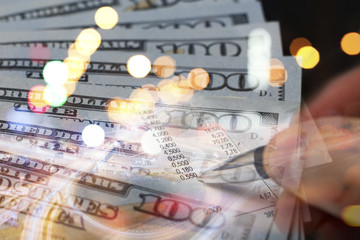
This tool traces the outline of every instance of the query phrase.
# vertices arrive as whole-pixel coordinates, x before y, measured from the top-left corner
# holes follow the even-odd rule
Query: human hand
[[[274,166],[281,166],[294,172],[294,179],[288,176],[279,182],[285,189],[277,204],[276,220],[279,227],[284,226],[289,220],[293,205],[289,204],[297,197],[310,206],[312,221],[306,225],[305,231],[312,234],[310,239],[357,239],[360,235],[360,229],[348,225],[360,225],[359,209],[355,206],[360,206],[360,118],[355,118],[350,116],[360,116],[360,67],[336,79],[333,83],[332,83],[309,104],[311,116],[302,113],[300,124],[296,124],[278,135],[273,139],[276,144],[275,151],[265,150],[264,159],[265,165]],[[301,140],[302,144],[300,152],[303,163],[299,163],[295,156],[298,145],[299,126],[301,130]],[[269,167],[268,174],[276,180],[276,178]],[[307,165],[312,165],[320,164],[318,166],[309,168],[301,168]],[[298,171],[302,171],[301,179],[297,179]],[[300,181],[300,185],[296,184]]]

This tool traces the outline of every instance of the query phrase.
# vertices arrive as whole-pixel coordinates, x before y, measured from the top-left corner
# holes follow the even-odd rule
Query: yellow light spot
[[[60,61],[49,61],[45,66],[43,70],[43,75],[45,82],[49,83],[47,84],[57,85],[61,85],[65,83],[67,81],[68,77],[68,70],[67,66]]]
[[[80,32],[75,42],[75,47],[76,51],[77,51],[83,55],[88,56],[93,54],[101,44],[101,36],[95,29],[89,28]]]
[[[63,63],[67,66],[68,72],[68,80],[71,81],[78,81],[81,76],[86,72],[87,68],[89,62],[86,62],[81,58],[75,56],[71,56],[64,59]]]
[[[181,76],[176,76],[171,79],[176,83],[177,88],[175,89],[177,93],[182,95],[182,97],[178,100],[181,102],[185,102],[190,101],[194,94],[194,90],[191,87],[188,80],[185,77]]]
[[[45,86],[43,85],[38,85],[33,87],[29,90],[28,97],[28,105],[31,110],[36,113],[43,113],[47,111],[50,107],[50,106],[45,100],[43,96],[45,88]]]
[[[168,56],[161,56],[154,61],[153,66],[153,72],[160,78],[164,78],[169,77],[174,74],[176,67],[176,63],[174,59]]]
[[[355,32],[353,32],[345,34],[341,41],[341,47],[344,52],[349,55],[356,55],[360,53],[360,34]]]
[[[141,88],[139,89],[135,89],[131,94],[129,98],[132,101],[147,104],[154,104],[158,101],[158,97],[156,93],[157,92],[150,91],[149,89],[145,88]]]
[[[173,80],[169,79],[165,79],[161,81],[160,81],[158,85],[159,92],[158,93],[159,96],[163,103],[168,104],[175,104],[179,102],[182,96],[178,93],[177,89],[178,89],[177,85]]]
[[[131,125],[135,125],[139,122],[141,118],[140,114],[138,114],[138,109],[145,106],[144,104],[140,104],[136,102],[132,102],[131,100],[119,99],[113,99],[108,102],[107,107],[108,116],[111,122],[119,122],[125,124]]]
[[[81,61],[89,63],[90,61],[90,55],[86,52],[80,53],[82,52],[77,51],[75,43],[71,44],[68,50],[68,57],[70,58],[74,58],[72,57],[79,59],[81,59]]]
[[[152,155],[157,154],[161,151],[161,149],[155,137],[152,136],[153,132],[149,131],[148,131],[142,136],[141,141],[143,151],[147,153]]]
[[[75,92],[77,84],[77,81],[72,81],[70,80],[66,82],[63,86],[66,91],[68,96],[72,95]]]
[[[95,14],[95,21],[98,26],[103,29],[107,29],[105,30],[111,29],[117,24],[118,20],[118,15],[116,11],[112,8],[107,6],[106,7],[102,7],[97,10]]]
[[[205,88],[206,88],[209,83],[209,75],[204,69],[200,68],[196,68],[196,69],[191,70],[188,75],[187,79],[191,87],[195,90],[201,90]]]
[[[130,57],[127,63],[127,69],[130,75],[131,75],[136,78],[143,78],[147,76],[151,70],[151,62],[148,58],[143,55],[135,55],[135,56]]]
[[[290,52],[292,56],[296,56],[298,51],[302,48],[308,46],[312,46],[311,42],[308,39],[304,38],[297,38],[293,40],[290,45]]]
[[[179,76],[177,76],[172,79],[165,79],[159,82],[158,87],[159,90],[158,93],[159,96],[162,101],[163,102],[167,104],[176,104],[179,102],[184,102],[189,101],[192,97],[194,93],[194,90],[189,87],[188,82],[186,78]]]
[[[360,205],[354,205],[346,207],[342,211],[342,218],[344,222],[350,226],[356,227],[360,227]]]
[[[145,89],[146,89],[157,96],[156,93],[159,89],[155,86],[151,84],[146,84],[144,85],[140,88]],[[158,100],[158,97],[157,98]]]
[[[274,58],[273,57],[270,61],[270,66],[269,75],[270,73],[269,80],[269,84],[272,86],[277,87],[281,86],[287,81],[288,75],[283,63],[278,59]]]
[[[315,67],[318,63],[320,59],[320,57],[319,53],[315,48],[310,46],[307,46],[302,48],[297,52],[296,59],[297,61],[300,66],[305,69],[310,69]]]

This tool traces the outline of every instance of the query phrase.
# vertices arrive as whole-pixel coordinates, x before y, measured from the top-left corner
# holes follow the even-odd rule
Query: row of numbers
[[[162,152],[166,157],[166,158],[174,169],[175,173],[178,174],[180,179],[185,180],[196,178],[197,176],[190,164],[189,160],[185,156],[182,152],[180,148],[176,143],[164,126],[163,127],[161,121],[156,119],[155,112],[143,117],[143,118],[147,123],[149,128],[152,133],[152,136],[155,140],[160,148]]]

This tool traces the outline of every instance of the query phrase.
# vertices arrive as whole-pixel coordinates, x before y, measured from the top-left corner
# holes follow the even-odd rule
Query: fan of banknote
[[[272,137],[293,122],[300,106],[301,70],[294,57],[283,57],[279,23],[265,21],[260,2],[253,0],[38,0],[32,1],[2,0],[0,4],[0,132],[0,239],[272,239],[304,239],[302,206],[294,200],[291,222],[279,229],[276,223],[275,207],[282,190],[278,183],[290,173],[283,170],[277,180],[261,177],[254,167],[237,167],[230,171],[217,173],[206,180],[199,180],[204,173],[243,153],[271,143]]]

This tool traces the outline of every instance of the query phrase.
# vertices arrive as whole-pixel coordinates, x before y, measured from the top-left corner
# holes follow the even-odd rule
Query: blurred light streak
[[[106,6],[98,9],[95,14],[94,18],[97,25],[99,27],[106,30],[111,29],[117,24],[118,20],[118,14],[114,8]]]
[[[260,80],[260,84],[259,88],[264,89],[268,87],[270,63],[271,53],[271,49],[272,41],[271,36],[267,30],[260,28],[252,30],[249,34],[248,39],[248,54],[247,52],[248,60],[248,76],[254,76]],[[254,78],[248,78],[248,81],[255,81]],[[252,85],[252,83],[249,84]]]
[[[94,124],[92,124],[85,127],[82,132],[82,138],[85,144],[89,147],[95,147],[99,146],[103,144],[105,139],[105,133],[103,129],[99,126]]]
[[[345,34],[341,41],[341,47],[344,52],[349,55],[356,55],[360,53],[360,34],[356,32],[353,32]]]
[[[305,69],[310,69],[314,68],[319,62],[320,60],[320,56],[319,52],[313,47],[311,46],[307,46],[302,48],[297,52],[296,59],[299,65],[300,66]]]
[[[150,73],[151,69],[151,62],[146,56],[142,55],[137,55],[130,57],[127,63],[127,69],[130,75],[131,75],[136,78],[143,78],[147,76]]]
[[[153,72],[160,78],[165,78],[169,77],[174,74],[174,73],[176,69],[176,62],[172,57],[168,56],[162,56],[158,58],[153,62]]]

